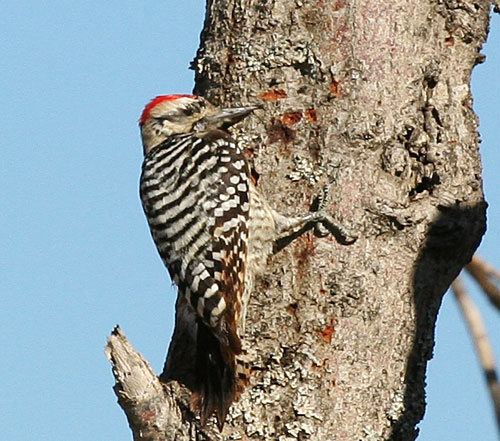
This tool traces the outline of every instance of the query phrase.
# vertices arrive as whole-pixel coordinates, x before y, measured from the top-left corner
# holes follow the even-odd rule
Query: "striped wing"
[[[149,152],[144,162],[140,188],[141,198],[154,240],[172,279],[179,286],[179,296],[183,296],[192,306],[198,317],[198,324],[192,324],[197,334],[185,342],[172,342],[173,351],[182,351],[185,344],[196,345],[194,360],[176,368],[178,372],[194,370],[194,381],[188,380],[193,390],[192,407],[200,410],[202,425],[214,411],[217,417],[219,428],[223,426],[229,407],[248,383],[248,378],[238,370],[236,356],[242,352],[238,331],[246,268],[249,204],[249,170],[243,154],[224,131],[214,131],[195,136],[189,135],[174,136]],[[173,366],[185,358],[183,354],[169,351],[169,363]]]
[[[144,163],[141,179],[141,199],[158,250],[174,281],[179,287],[180,293],[186,296],[201,319],[228,345],[238,354],[241,350],[237,330],[244,284],[245,264],[247,249],[247,224],[249,205],[249,170],[243,154],[224,131],[214,131],[199,135],[193,143],[193,137],[182,135],[173,137],[151,151]]]

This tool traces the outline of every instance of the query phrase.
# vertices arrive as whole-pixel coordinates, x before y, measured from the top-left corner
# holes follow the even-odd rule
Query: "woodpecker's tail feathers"
[[[201,423],[203,427],[211,415],[215,413],[218,429],[222,431],[227,414],[232,403],[239,398],[245,387],[249,382],[247,373],[236,358],[241,352],[241,346],[238,338],[236,347],[222,343],[218,337],[214,335],[213,330],[207,327],[200,319],[198,325],[196,359],[196,381],[191,402],[191,407],[200,411]]]

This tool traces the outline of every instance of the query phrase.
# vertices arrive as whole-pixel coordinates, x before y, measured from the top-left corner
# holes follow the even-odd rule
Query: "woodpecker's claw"
[[[316,198],[314,202],[315,208],[316,208],[313,221],[315,222],[314,231],[318,237],[324,237],[331,233],[334,236],[338,243],[345,245],[349,245],[355,242],[358,237],[350,232],[344,227],[336,223],[332,217],[325,212],[329,201],[329,193],[331,182],[329,182],[323,186]]]
[[[358,236],[351,233],[347,229],[340,225],[338,225],[329,215],[319,212],[315,220],[317,222],[314,229],[316,235],[320,237],[326,236],[330,233],[334,236],[337,242],[343,245],[349,245],[353,243],[357,240]]]

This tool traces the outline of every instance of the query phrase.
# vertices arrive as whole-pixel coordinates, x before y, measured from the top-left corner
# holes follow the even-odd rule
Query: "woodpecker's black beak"
[[[261,105],[254,105],[252,106],[247,106],[232,108],[224,108],[220,109],[220,112],[214,115],[209,118],[209,124],[215,126],[225,129],[239,122],[255,110],[263,108]]]

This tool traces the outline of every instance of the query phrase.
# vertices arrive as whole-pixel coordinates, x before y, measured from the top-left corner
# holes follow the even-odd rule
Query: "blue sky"
[[[156,94],[192,91],[193,74],[188,67],[197,50],[204,11],[202,0],[167,1],[163,0],[138,1],[34,2],[22,0],[3,4],[0,20],[2,68],[0,72],[1,97],[0,124],[3,130],[1,174],[0,289],[2,296],[0,331],[2,358],[0,365],[0,431],[5,441],[83,441],[132,439],[125,418],[112,391],[113,377],[103,351],[107,335],[118,322],[137,349],[145,355],[158,373],[161,369],[171,331],[174,298],[167,274],[154,250],[139,202],[137,188],[142,155],[136,120],[144,104]],[[491,407],[469,339],[452,296],[446,296],[438,323],[435,356],[429,367],[428,409],[419,440],[490,441],[497,440]],[[498,134],[500,89],[496,79],[500,64],[500,19],[494,16],[490,38],[486,48],[487,62],[474,70],[475,110],[480,114],[486,195],[489,202],[489,229],[481,249],[485,257],[500,265],[496,241],[500,228],[500,188],[495,165],[500,158],[495,143]],[[499,315],[475,292],[492,336],[498,327]],[[496,333],[495,350],[500,358],[500,341]]]

